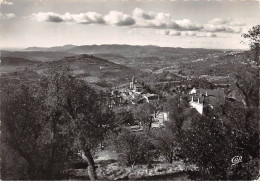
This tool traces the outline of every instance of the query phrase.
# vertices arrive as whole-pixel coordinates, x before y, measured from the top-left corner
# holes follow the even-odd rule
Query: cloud
[[[214,19],[209,21],[209,24],[217,25],[221,25],[229,23],[231,21],[230,17],[229,19],[224,19],[216,18]]]
[[[73,22],[81,24],[103,24],[104,22],[104,20],[101,14],[94,12],[88,12],[86,13],[75,14],[65,13],[66,14],[62,16],[62,17],[64,21],[69,22]]]
[[[66,13],[62,15],[56,13],[50,12],[38,12],[40,13],[32,14],[33,18],[37,20],[38,21],[52,22],[56,23],[65,22],[69,22],[81,24],[88,24],[95,23],[100,24],[104,23],[103,16],[95,12],[91,12],[76,14]]]
[[[198,35],[194,32],[192,31],[183,31],[185,32],[181,32],[181,36],[187,36],[194,37]]]
[[[194,23],[190,20],[186,19],[180,20],[174,20],[172,16],[170,14],[166,13],[161,13],[163,12],[158,13],[152,12],[146,12],[143,10],[139,8],[135,8],[133,12],[133,17],[135,18],[136,22],[136,26],[139,27],[147,28],[166,29],[183,30],[190,31],[194,30],[198,30],[202,29],[202,26],[197,25],[199,24]]]
[[[206,37],[217,37],[217,35],[213,33],[206,33]]]
[[[212,37],[213,38],[218,37],[217,34],[209,32],[204,33],[206,32],[199,32],[199,34],[198,32],[196,36],[199,37]]]
[[[241,33],[242,29],[241,27],[230,26],[224,25],[217,25],[209,24],[205,24],[203,30],[203,31],[208,32],[219,32],[234,33]]]
[[[216,25],[220,25],[235,26],[245,26],[245,23],[242,23],[238,21],[234,21],[232,18],[224,19],[216,18],[214,19],[209,21],[208,23],[211,24]]]
[[[225,33],[241,33],[245,24],[234,20],[230,18],[224,19],[216,18],[212,20],[205,24],[199,24],[191,20],[187,19],[176,20],[168,13],[159,12],[145,11],[139,8],[135,8],[132,13],[132,15],[126,14],[126,13],[114,10],[105,15],[102,15],[96,12],[90,12],[74,14],[68,13],[63,14],[59,14],[52,12],[41,12],[33,14],[32,15],[33,18],[38,21],[53,22],[58,23],[65,22],[81,24],[102,24],[118,26],[130,26],[133,28],[148,28],[162,30],[159,34],[174,36],[195,36],[200,32],[211,35],[207,37],[216,37],[216,33],[220,32]]]
[[[139,8],[135,8],[133,12],[133,17],[138,18],[142,18],[146,20],[149,20],[154,19],[155,15],[153,12],[145,12],[141,9]]]
[[[172,30],[170,30],[169,35],[172,36],[181,36],[181,32]]]
[[[157,30],[156,33],[159,34],[173,36],[181,36],[181,32],[172,30]]]
[[[33,18],[34,18],[38,21],[45,22],[43,21],[48,22],[62,22],[64,21],[61,15],[51,12],[38,12],[40,13],[32,14]]]
[[[13,2],[8,1],[6,0],[2,0],[4,1],[0,2],[1,5],[13,5]]]
[[[11,13],[4,14],[0,12],[0,19],[10,19],[16,17],[15,14]]]
[[[243,26],[245,26],[245,24],[234,20],[230,18],[228,19],[224,19],[216,18],[214,19],[209,21],[208,24],[205,24],[203,30],[203,31],[212,32],[218,32],[235,33],[241,33],[243,29]]]
[[[184,20],[179,20],[175,21],[180,28],[180,30],[193,30],[193,31],[197,30],[201,30],[202,28],[202,26],[198,25],[195,23],[194,23],[187,19],[182,19]]]
[[[80,24],[108,24],[120,26],[127,26],[135,24],[135,20],[130,16],[121,12],[115,11],[110,11],[106,16],[102,16],[101,14],[94,12],[81,13],[77,14],[66,13],[61,15],[56,13],[50,12],[41,12],[33,14],[32,15],[33,18],[38,21],[45,22],[52,22],[57,23],[64,22],[68,22]]]
[[[130,16],[126,14],[122,13],[124,12],[114,11],[110,11],[108,15],[104,16],[104,19],[107,24],[115,25],[120,26],[129,26],[135,24],[135,20]]]

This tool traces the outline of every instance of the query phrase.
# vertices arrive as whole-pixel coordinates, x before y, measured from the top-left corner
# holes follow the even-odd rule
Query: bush
[[[113,133],[109,134],[106,143],[115,150],[118,154],[119,163],[128,166],[138,164],[147,164],[151,163],[154,159],[158,157],[158,153],[155,150],[153,145],[150,141],[146,135],[134,133],[128,130],[124,129],[122,129],[122,131],[117,134]]]

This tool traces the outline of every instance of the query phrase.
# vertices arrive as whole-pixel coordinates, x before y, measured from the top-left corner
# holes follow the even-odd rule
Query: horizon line
[[[86,46],[94,46],[111,45],[128,46],[144,46],[142,47],[148,46],[164,48],[173,48],[190,49],[198,49],[215,50],[241,50],[246,51],[244,50],[249,50],[249,48],[245,49],[247,48],[214,48],[196,47],[185,47],[167,46],[163,46],[147,44],[142,45],[126,44],[114,44],[116,43],[111,44],[107,43],[108,44],[103,43],[105,44],[86,44],[80,45],[68,44],[60,45],[46,46],[34,46],[36,45],[25,47],[0,47],[0,51],[5,51],[3,50],[10,51],[18,51],[25,50],[29,48],[34,48],[32,47],[38,48],[47,49],[55,47],[61,47],[70,45],[75,47]]]

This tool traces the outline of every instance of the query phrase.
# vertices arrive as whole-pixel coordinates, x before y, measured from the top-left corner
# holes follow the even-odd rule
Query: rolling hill
[[[66,52],[61,52],[43,51],[1,51],[1,53],[2,57],[17,58],[21,58],[25,59],[30,60],[41,62],[45,62],[50,61],[61,59],[65,57],[72,56],[76,55],[75,54]]]
[[[70,45],[59,46],[53,47],[47,48],[49,47],[29,47],[23,50],[28,51],[53,51],[51,52],[61,51],[73,48],[74,47],[76,47],[76,45],[74,45],[68,44]]]
[[[39,74],[46,74],[48,67],[69,67],[71,73],[75,76],[79,77],[87,82],[99,87],[104,88],[108,88],[116,86],[116,85],[125,83],[130,81],[133,75],[138,76],[144,74],[138,70],[134,69],[108,61],[108,60],[100,58],[90,55],[82,54],[84,55],[79,55],[67,57],[60,59],[52,61],[43,62],[33,61],[22,58],[3,57],[0,67],[0,73],[5,74],[5,76],[14,72],[19,72],[19,75],[24,75],[23,79],[26,78],[28,72],[33,72]]]
[[[180,55],[184,54],[191,53],[203,54],[211,52],[223,52],[220,50],[209,49],[191,48],[177,48],[169,47],[149,46],[142,46],[122,45],[85,45],[81,46],[77,46],[63,51],[76,54],[117,54],[126,57],[131,57],[135,56],[138,57],[143,56],[141,57],[152,56],[169,56]]]
[[[22,58],[8,57],[1,57],[1,61],[0,66],[23,66],[36,64],[37,62],[30,60]]]
[[[83,79],[88,82],[97,84],[98,85],[104,87],[111,87],[115,85],[116,84],[124,83],[129,81],[133,75],[140,75],[140,71],[121,65],[111,62],[105,59],[100,58],[90,55],[82,54],[84,55],[80,55],[63,58],[63,59],[47,63],[51,65],[62,66],[68,66],[70,69],[73,75],[77,76]]]

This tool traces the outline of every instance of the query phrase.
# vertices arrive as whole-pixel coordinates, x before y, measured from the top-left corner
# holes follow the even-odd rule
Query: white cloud
[[[4,0],[0,2],[1,5],[13,5],[13,2],[7,1],[8,0]]]
[[[230,17],[229,19],[224,19],[216,18],[214,19],[209,21],[209,24],[217,25],[221,25],[229,23],[231,21]]]
[[[124,12],[114,11],[110,11],[105,17],[104,15],[104,19],[107,24],[110,24],[120,26],[129,26],[135,24],[135,20],[130,16],[126,14],[122,13]]]
[[[103,16],[95,12],[91,12],[76,14],[65,13],[64,15],[56,14],[58,13],[48,12],[38,12],[40,13],[32,14],[33,18],[37,20],[38,21],[53,22],[57,23],[62,22],[71,22],[81,24],[101,23],[99,24],[104,23]]]
[[[133,12],[133,17],[134,17],[138,19],[138,18],[142,18],[148,20],[154,19],[155,15],[153,12],[145,12],[141,9],[139,8],[135,8]]]
[[[225,33],[241,33],[245,24],[234,20],[230,18],[228,19],[224,19],[216,18],[210,21],[206,24],[199,24],[189,19],[175,20],[169,13],[145,11],[139,8],[135,8],[132,13],[132,15],[125,14],[124,12],[116,11],[114,10],[105,15],[102,15],[96,12],[90,12],[74,14],[68,13],[63,14],[59,14],[52,12],[41,12],[33,14],[32,15],[36,20],[41,21],[60,23],[61,22],[68,22],[80,24],[104,24],[118,26],[129,26],[137,28],[150,28],[164,30],[157,33],[161,34],[175,36],[197,36],[197,33],[205,33],[204,37],[216,37],[216,33],[220,32]]]
[[[160,29],[162,30],[157,30],[156,33],[159,34],[165,35],[176,36],[181,36],[181,32],[179,31],[172,30],[168,30]]]
[[[172,36],[180,36],[181,34],[181,32],[172,30],[170,30],[169,35]]]
[[[230,26],[224,25],[217,25],[209,24],[205,24],[203,30],[203,31],[210,32],[219,32],[234,33],[239,33],[243,30],[242,29],[241,27]]]
[[[206,37],[216,37],[218,36],[214,33],[206,33]]]
[[[144,27],[162,29],[166,29],[185,30],[189,31],[194,30],[198,30],[203,28],[190,20],[186,19],[180,20],[174,20],[172,16],[170,14],[166,13],[161,13],[163,12],[158,13],[152,12],[146,12],[143,10],[139,8],[135,8],[133,12],[133,17],[134,17],[136,21],[136,25],[139,27]]]
[[[187,36],[194,37],[198,35],[193,31],[183,31],[182,33],[181,31],[181,36]]]
[[[158,34],[165,35],[169,35],[170,31],[171,30],[157,30],[156,33]]]
[[[32,14],[33,18],[38,21],[45,22],[43,21],[50,22],[62,22],[64,21],[61,15],[51,12],[40,12],[38,13]]]
[[[135,24],[135,20],[130,16],[121,12],[115,11],[110,11],[106,16],[102,16],[101,14],[95,12],[91,12],[75,14],[67,13],[63,14],[63,15],[51,12],[41,12],[33,14],[32,15],[33,18],[38,21],[47,22],[52,22],[57,23],[64,22],[68,22],[80,24],[108,24],[122,26],[127,26]]]
[[[224,19],[216,18],[214,19],[209,21],[208,23],[211,24],[216,25],[220,25],[235,26],[244,26],[245,24],[238,21],[234,21],[232,18]]]
[[[102,15],[95,12],[89,12],[85,13],[75,14],[65,13],[62,17],[65,22],[73,22],[81,24],[90,24],[95,23],[100,24],[104,23],[104,21]]]
[[[174,21],[179,25],[180,29],[185,30],[199,30],[203,27],[199,25],[195,23],[194,23],[191,21],[187,19],[182,19],[184,20],[180,20]]]
[[[205,23],[203,31],[214,32],[218,32],[235,33],[241,33],[242,29],[243,31],[243,26],[245,26],[245,24],[238,21],[234,21],[234,20],[230,18],[228,19],[224,19],[216,18],[208,22],[208,24],[206,24]]]
[[[16,17],[15,14],[11,13],[4,14],[0,12],[0,19],[10,19]]]

